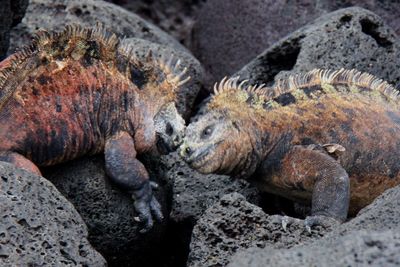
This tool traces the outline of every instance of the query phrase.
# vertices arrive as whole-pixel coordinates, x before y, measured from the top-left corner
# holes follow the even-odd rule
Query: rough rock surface
[[[153,256],[154,251],[160,250],[160,241],[165,233],[166,218],[162,223],[156,223],[152,230],[144,235],[139,233],[140,225],[135,219],[136,214],[132,200],[129,194],[123,192],[116,186],[110,182],[105,173],[103,156],[97,156],[79,159],[72,162],[48,168],[44,174],[58,189],[76,208],[88,226],[90,242],[98,251],[102,253],[111,266],[152,266],[151,264],[158,263],[159,258]],[[166,209],[166,196],[162,187],[156,192],[156,196],[163,208],[163,214],[167,214]]]
[[[258,203],[258,194],[256,189],[244,182],[231,180],[228,176],[216,175],[203,175],[193,170],[182,161],[176,153],[172,153],[169,155],[163,156],[158,165],[159,174],[155,176],[165,176],[167,182],[166,186],[171,195],[168,235],[167,239],[168,243],[169,254],[174,256],[177,260],[171,266],[186,266],[186,262],[191,233],[196,222],[208,207],[218,201],[221,196],[229,192],[240,191],[252,201]]]
[[[1,161],[0,166],[0,260],[1,266],[89,266],[105,266],[106,262],[101,255],[92,248],[87,239],[87,229],[82,219],[70,202],[65,199],[50,182],[43,178],[17,168]]]
[[[400,185],[386,191],[372,203],[366,207],[354,218],[334,229],[314,228],[311,235],[304,231],[304,225],[302,220],[294,219],[285,232],[281,225],[282,215],[267,215],[259,208],[245,201],[244,197],[236,193],[224,196],[217,204],[209,208],[198,222],[193,231],[188,266],[226,266],[229,261],[230,267],[287,266],[361,266],[368,265],[391,266],[399,264],[399,247],[400,237],[398,233],[400,229]],[[235,252],[239,252],[231,258]]]
[[[319,18],[312,23],[298,30],[277,42],[240,70],[237,74],[243,79],[248,79],[252,82],[271,84],[276,77],[282,77],[291,73],[305,72],[315,68],[330,68],[334,69],[347,68],[355,68],[361,71],[367,72],[394,84],[400,84],[400,44],[393,30],[385,25],[378,16],[364,9],[354,7],[333,12]]]
[[[194,26],[192,36],[192,45],[191,49],[195,55],[203,64],[205,68],[211,75],[213,81],[219,80],[224,76],[232,74],[280,38],[308,22],[310,18],[317,17],[320,12],[318,6],[314,6],[312,1],[308,0],[304,1],[293,1],[289,4],[285,1],[245,0],[247,1],[237,0],[226,1],[222,0],[215,0],[207,2],[197,15],[197,20]]]
[[[253,203],[259,203],[259,197],[258,190],[243,180],[234,180],[228,176],[211,174],[205,175],[193,170],[175,153],[163,158],[164,164],[169,167],[166,175],[173,183],[173,188],[172,205],[170,217],[172,221],[179,222],[189,220],[194,222],[198,220],[205,210],[219,200],[223,195],[234,192],[238,192],[246,196],[249,201]]]
[[[287,227],[286,232],[282,227],[282,215],[268,215],[263,212],[261,208],[247,202],[243,195],[236,193],[232,193],[222,197],[219,202],[209,208],[198,221],[193,230],[188,262],[188,266],[194,267],[201,266],[226,266],[231,256],[240,249],[248,248],[253,246],[260,247],[270,246],[276,248],[288,248],[298,244],[308,242],[325,234],[326,230],[321,227],[316,227],[313,231],[311,235],[306,232],[302,220],[294,219]]]
[[[10,48],[9,53],[12,53],[16,48],[29,42],[33,33],[40,29],[44,29],[61,30],[66,24],[77,23],[86,26],[94,26],[99,21],[115,33],[121,36],[140,38],[153,42],[170,46],[175,49],[188,52],[179,42],[152,24],[144,20],[137,15],[130,12],[114,4],[98,0],[30,0],[25,16],[21,24],[14,28],[11,33]]]
[[[400,17],[396,14],[400,13],[400,5],[398,1],[387,1],[371,0],[367,1],[357,0],[309,0],[289,1],[253,0],[242,1],[238,0],[227,1],[215,0],[206,3],[197,16],[192,35],[191,48],[195,55],[204,65],[206,70],[212,74],[214,82],[227,75],[231,75],[256,56],[281,38],[316,18],[329,12],[354,5],[363,7],[375,12],[383,18],[385,22],[396,30],[400,35]]]
[[[274,250],[270,247],[263,249],[251,248],[234,256],[231,260],[230,267],[281,266],[368,266],[399,266],[400,262],[399,254],[400,252],[400,185],[386,191],[372,203],[359,212],[358,216],[329,233],[323,238],[314,242],[309,246],[303,245],[286,250]]]
[[[195,20],[195,15],[206,0],[183,0],[179,1],[169,0],[158,0],[154,1],[142,0],[110,0],[108,1],[119,5],[126,9],[135,13],[147,20],[150,21],[173,36],[182,43],[187,43],[190,34]]]
[[[227,266],[232,267],[252,267],[275,266],[339,266],[400,266],[399,248],[400,246],[400,228],[396,228],[398,229],[378,232],[355,231],[335,239],[321,240],[310,246],[306,247],[301,247],[288,250],[284,250],[262,249],[252,248],[243,253],[239,253],[231,259],[231,263]]]
[[[28,5],[28,0],[2,0],[0,3],[0,61],[4,57],[8,49],[9,43],[9,33],[11,28],[19,23],[22,19],[25,13],[25,11]]]

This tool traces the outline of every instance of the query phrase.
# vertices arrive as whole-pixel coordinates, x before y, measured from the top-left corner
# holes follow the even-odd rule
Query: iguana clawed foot
[[[337,220],[331,217],[320,215],[316,215],[314,216],[307,216],[305,220],[304,221],[305,230],[310,234],[312,233],[312,227],[315,226],[321,226],[325,228],[333,228],[340,224],[341,223]],[[282,219],[282,227],[285,232],[287,231],[287,226],[293,224],[291,223],[302,221],[299,219],[287,216],[283,216]]]
[[[316,215],[312,216],[307,216],[305,220],[304,221],[305,228],[307,231],[307,232],[311,234],[312,227],[315,226],[321,226],[325,228],[331,228],[331,229],[339,225],[340,223],[339,221],[331,217],[326,216],[322,215]]]
[[[133,191],[132,198],[134,199],[134,203],[135,209],[138,213],[139,221],[143,223],[144,227],[140,231],[140,233],[146,233],[152,228],[153,224],[153,216],[158,221],[162,221],[163,215],[161,210],[161,206],[153,194],[153,189],[157,189],[158,185],[154,182],[149,182],[144,184],[140,189]]]
[[[287,230],[287,226],[292,224],[292,223],[301,221],[301,220],[296,218],[290,217],[285,215],[285,216],[282,217],[282,222],[281,220],[283,230],[286,232]]]

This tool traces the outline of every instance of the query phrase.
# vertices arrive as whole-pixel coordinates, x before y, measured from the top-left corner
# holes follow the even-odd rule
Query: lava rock
[[[25,11],[28,5],[28,0],[2,0],[0,6],[0,61],[4,57],[8,49],[10,36],[9,35],[10,29],[21,21],[25,13]]]
[[[174,255],[177,260],[170,266],[186,266],[187,257],[189,252],[189,244],[194,225],[207,208],[217,202],[221,196],[229,192],[233,192],[237,191],[241,192],[251,200],[257,203],[259,202],[259,196],[256,189],[243,181],[237,180],[233,180],[227,176],[210,174],[210,175],[201,174],[191,168],[179,157],[177,153],[173,153],[162,157],[158,168],[165,177],[167,181],[167,187],[171,189],[171,206],[169,227],[168,232],[169,238],[168,244],[169,254]]]
[[[226,1],[220,0],[215,0],[207,2],[197,15],[197,20],[194,26],[192,35],[191,48],[195,55],[204,65],[206,70],[212,74],[212,80],[216,81],[227,75],[231,75],[263,51],[283,37],[320,16],[338,9],[354,5],[367,8],[382,16],[389,25],[395,28],[400,35],[400,18],[398,14],[400,10],[400,4],[396,1],[385,1],[373,0],[369,1],[353,0],[340,0],[336,1],[326,0],[309,0],[291,1],[289,5],[286,1],[256,0],[241,1],[237,0]],[[375,26],[365,26],[372,27],[373,32]],[[344,41],[340,39],[337,43]]]
[[[172,189],[172,206],[170,215],[170,219],[176,222],[189,221],[194,224],[203,214],[207,208],[218,202],[223,195],[234,192],[238,192],[246,196],[252,203],[259,203],[259,197],[258,190],[245,181],[238,179],[236,180],[224,175],[208,174],[202,174],[192,169],[178,157],[177,153],[175,153],[163,158],[163,162],[167,167],[168,171],[166,175],[173,184]]]
[[[392,230],[378,232],[356,231],[333,240],[321,240],[310,246],[296,248],[288,250],[283,250],[263,249],[253,248],[234,256],[228,267],[251,267],[274,266],[358,266],[400,266],[399,250],[400,244],[400,228]]]
[[[176,1],[166,0],[149,1],[147,0],[136,0],[132,1],[128,0],[110,0],[108,1],[119,5],[128,10],[131,11],[156,25],[174,37],[182,43],[186,44],[190,35],[195,19],[195,15],[205,1],[191,0]]]
[[[272,246],[262,249],[252,248],[236,254],[231,260],[230,267],[236,267],[277,266],[364,266],[368,265],[375,266],[397,266],[400,264],[399,255],[400,237],[399,233],[400,227],[400,185],[386,191],[372,203],[359,212],[358,216],[348,222],[341,225],[319,240],[315,241],[311,245],[305,244],[286,250],[274,250]]]
[[[305,24],[312,18],[317,17],[320,13],[318,6],[313,4],[314,0],[298,1],[288,4],[284,1],[246,0],[248,1],[234,0],[229,1],[219,0],[216,0],[207,2],[197,15],[197,20],[194,26],[192,36],[192,50],[195,55],[203,64],[205,68],[211,75],[213,81],[218,80],[225,76],[233,73],[280,38]]]
[[[92,248],[87,238],[87,229],[82,219],[71,203],[66,200],[48,180],[17,168],[8,163],[0,162],[0,215],[1,219],[0,228],[0,266],[7,266],[95,266],[106,266],[106,262],[100,254]]]
[[[231,256],[236,252],[253,246],[260,247],[288,248],[301,243],[308,243],[315,238],[319,238],[329,230],[318,226],[313,231],[311,235],[305,231],[304,222],[298,219],[292,219],[285,232],[282,226],[283,215],[268,215],[259,207],[247,202],[243,195],[236,193],[232,193],[222,197],[219,202],[209,208],[198,221],[193,230],[189,257],[187,266],[226,266]]]
[[[162,240],[166,230],[166,219],[161,223],[156,222],[152,230],[145,234],[138,233],[142,226],[134,219],[137,215],[130,195],[111,183],[106,174],[104,168],[105,165],[103,157],[99,156],[87,157],[45,169],[44,176],[50,180],[58,189],[76,208],[88,226],[90,243],[100,252],[101,252],[111,266],[150,266],[159,262],[160,258],[154,256],[154,251],[160,251],[160,240]],[[163,215],[167,214],[166,209],[166,195],[162,185],[159,190],[155,192],[156,197],[162,206]]]
[[[350,69],[355,68],[360,71],[368,72],[393,84],[398,84],[400,80],[400,44],[394,31],[383,23],[381,18],[371,12],[361,8],[352,7],[333,12],[319,18],[312,23],[294,32],[273,45],[244,67],[237,74],[243,79],[250,79],[250,83],[264,83],[271,84],[275,79],[282,78],[293,73],[303,73],[316,68],[325,68],[336,69],[345,68]]]
[[[390,27],[394,29],[397,35],[400,35],[400,17],[397,15],[400,11],[400,3],[397,1],[393,1],[371,0],[367,1],[361,0],[338,0],[334,1],[330,0],[320,0],[324,10],[333,11],[338,9],[350,7],[355,6],[361,7],[366,9],[372,11],[381,17]]]
[[[157,27],[134,14],[116,5],[99,0],[31,0],[27,9],[26,14],[21,24],[14,28],[11,33],[10,48],[9,53],[13,53],[16,48],[27,44],[31,39],[33,34],[40,29],[55,30],[60,30],[68,24],[80,24],[86,26],[94,26],[98,22],[102,23],[113,32],[122,37],[125,36],[129,38],[141,38],[153,42],[166,45],[178,50],[188,52],[188,50],[172,37],[167,34]]]

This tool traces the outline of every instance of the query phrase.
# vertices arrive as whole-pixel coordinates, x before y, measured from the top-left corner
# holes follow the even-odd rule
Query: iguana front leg
[[[333,219],[337,221],[342,222],[346,219],[348,211],[350,198],[350,185],[349,178],[347,173],[336,159],[332,157],[323,151],[304,146],[294,146],[283,158],[280,176],[284,177],[286,185],[295,189],[302,188],[307,191],[312,192],[312,216],[307,217],[304,224],[309,232],[313,225],[324,224],[331,224]]]
[[[105,149],[105,154],[106,170],[111,180],[123,189],[131,192],[134,200],[134,205],[136,210],[139,214],[140,221],[144,222],[145,225],[141,232],[145,232],[152,228],[153,224],[152,213],[157,220],[162,220],[163,216],[161,211],[161,207],[159,203],[153,195],[152,191],[153,183],[150,182],[148,173],[144,166],[136,157],[137,153],[135,149],[133,138],[127,132],[119,132],[106,140]]]

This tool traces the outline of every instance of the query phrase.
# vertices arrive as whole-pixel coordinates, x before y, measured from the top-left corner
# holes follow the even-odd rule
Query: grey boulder
[[[5,56],[9,46],[10,31],[12,27],[18,24],[22,19],[25,13],[25,11],[28,5],[29,0],[2,0],[0,6],[0,61]]]
[[[68,24],[80,24],[86,26],[95,26],[97,22],[102,23],[113,32],[122,37],[125,36],[129,38],[133,37],[147,40],[153,42],[170,46],[176,49],[188,52],[180,43],[154,25],[144,20],[137,15],[126,10],[116,5],[100,0],[31,0],[27,9],[26,14],[21,24],[14,28],[11,33],[10,48],[9,53],[12,53],[16,48],[28,44],[33,34],[40,29],[53,30],[59,30]]]
[[[87,157],[53,167],[47,169],[44,174],[75,207],[87,225],[89,232],[89,239],[92,245],[100,252],[104,255],[110,265],[119,266],[148,266],[152,263],[156,264],[160,258],[154,257],[153,253],[160,250],[161,241],[165,232],[166,222],[166,218],[162,223],[157,222],[149,232],[144,234],[138,233],[142,226],[134,217],[137,217],[131,196],[110,182],[104,170],[104,158],[100,156]],[[166,195],[162,186],[156,193],[156,197],[162,206],[163,215],[167,214],[166,209]]]
[[[367,1],[357,0],[306,0],[290,1],[256,0],[241,1],[237,0],[226,1],[222,0],[206,1],[204,6],[197,15],[197,19],[192,34],[192,51],[204,65],[206,70],[212,74],[212,83],[227,75],[232,75],[256,56],[282,38],[310,22],[317,18],[335,10],[352,6],[358,6],[368,9],[381,16],[386,25],[394,28],[396,32],[400,35],[400,18],[398,14],[400,10],[399,1],[389,1],[371,0]],[[367,26],[365,28],[371,27],[374,32],[375,25]],[[283,64],[285,62],[277,62]]]
[[[32,174],[7,163],[0,162],[0,214],[1,219],[0,228],[0,266],[102,266],[106,266],[105,260],[98,252],[93,249],[88,240],[87,228],[82,219],[71,203],[66,200],[48,180]]]
[[[350,69],[354,68],[360,71],[367,72],[394,84],[398,84],[400,80],[400,44],[394,31],[385,24],[380,17],[371,12],[361,8],[353,7],[333,12],[317,19],[312,23],[296,31],[274,44],[241,69],[234,75],[239,75],[243,79],[250,79],[250,83],[264,83],[271,84],[275,80],[294,73],[303,73],[316,68],[323,68],[338,69],[343,68]]]
[[[230,261],[229,267],[290,266],[391,266],[400,266],[400,237],[399,233],[400,227],[400,185],[386,191],[372,203],[359,212],[358,216],[348,222],[341,225],[325,236],[309,245],[305,244],[289,249],[281,249],[277,250],[270,246],[264,249],[251,248],[235,255]]]
[[[244,196],[238,193],[232,193],[224,196],[215,204],[206,210],[195,226],[192,235],[190,246],[190,252],[187,266],[193,267],[202,266],[226,266],[231,258],[237,251],[254,246],[259,247],[289,248],[301,243],[308,243],[312,240],[325,234],[328,230],[321,227],[315,228],[311,235],[306,231],[302,220],[297,219],[293,219],[287,227],[285,232],[282,226],[283,215],[268,215],[259,207],[247,202]]]

